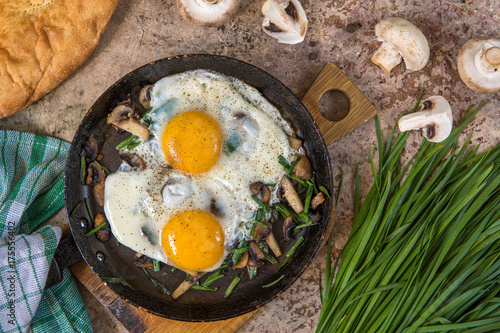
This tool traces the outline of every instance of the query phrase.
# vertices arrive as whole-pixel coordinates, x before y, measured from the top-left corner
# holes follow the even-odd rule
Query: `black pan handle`
[[[72,235],[61,240],[55,252],[49,271],[45,287],[47,289],[61,282],[63,278],[63,270],[71,266],[79,261],[83,259],[74,240]]]

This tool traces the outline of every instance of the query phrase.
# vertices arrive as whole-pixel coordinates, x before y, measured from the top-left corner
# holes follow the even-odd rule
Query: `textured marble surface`
[[[104,90],[123,75],[150,61],[172,55],[192,53],[208,53],[234,57],[255,65],[274,75],[301,98],[325,63],[334,62],[359,87],[378,109],[383,135],[387,137],[397,121],[399,114],[410,110],[423,84],[425,97],[437,94],[444,96],[451,104],[456,124],[468,106],[490,100],[489,104],[479,113],[476,120],[466,131],[474,131],[473,144],[481,143],[483,149],[500,143],[500,94],[482,95],[469,90],[460,80],[456,66],[456,58],[460,46],[472,37],[500,35],[500,2],[496,0],[438,0],[434,1],[392,0],[373,1],[363,0],[341,0],[335,1],[301,0],[310,22],[304,43],[294,45],[279,44],[261,31],[262,15],[260,11],[264,0],[242,1],[239,11],[232,21],[219,28],[201,28],[185,22],[179,14],[174,0],[129,0],[120,2],[94,54],[85,64],[47,96],[20,112],[8,118],[0,120],[0,128],[34,132],[53,136],[70,141],[84,114]],[[311,332],[316,325],[320,306],[318,292],[318,277],[324,268],[326,251],[322,250],[312,264],[295,284],[278,298],[258,311],[239,331],[244,332]],[[406,74],[404,65],[397,66],[389,76],[369,60],[380,44],[374,34],[374,25],[385,16],[397,16],[408,19],[419,27],[428,39],[431,49],[430,61],[423,70]],[[374,122],[369,121],[352,132],[329,146],[337,184],[341,168],[344,173],[344,187],[337,210],[334,245],[339,250],[349,233],[352,216],[352,182],[356,167],[360,166],[363,189],[368,190],[370,172],[368,166],[370,147],[376,145]],[[122,325],[84,289],[80,286],[95,332],[124,332]],[[411,136],[405,155],[410,155],[421,140],[419,132]],[[66,223],[62,210],[49,221],[58,224]]]

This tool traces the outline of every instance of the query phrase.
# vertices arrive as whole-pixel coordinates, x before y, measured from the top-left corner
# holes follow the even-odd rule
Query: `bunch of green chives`
[[[443,143],[434,144],[424,140],[413,158],[403,166],[400,157],[409,133],[401,133],[396,136],[393,130],[387,143],[383,144],[379,121],[375,119],[379,156],[379,172],[375,175],[372,151],[372,169],[376,181],[360,208],[356,201],[352,233],[343,251],[341,263],[336,261],[332,268],[330,260],[331,248],[329,243],[323,290],[321,294],[322,307],[316,332],[479,332],[500,331],[500,145],[477,155],[478,147],[469,147],[470,136],[459,150],[457,141],[461,132],[474,118],[481,107],[472,112],[468,110],[463,121]],[[359,201],[359,174],[354,197]],[[334,283],[334,276],[338,264],[338,272]]]

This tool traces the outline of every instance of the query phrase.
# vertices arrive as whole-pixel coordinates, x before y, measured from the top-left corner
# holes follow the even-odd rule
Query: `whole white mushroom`
[[[423,68],[428,62],[430,55],[430,50],[428,42],[424,35],[415,25],[404,19],[396,17],[387,17],[375,25],[375,35],[383,42],[379,49],[372,56],[371,61],[378,65],[388,73],[404,59],[407,71],[417,71]]]
[[[239,7],[239,0],[177,0],[178,9],[185,20],[196,25],[206,27],[218,27],[228,22],[236,13]]]
[[[500,92],[500,39],[496,38],[473,38],[465,43],[460,49],[457,60],[457,65],[460,77],[464,83],[471,89],[480,93],[491,94]]]

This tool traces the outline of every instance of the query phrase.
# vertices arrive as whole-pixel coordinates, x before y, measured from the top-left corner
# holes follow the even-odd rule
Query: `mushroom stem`
[[[285,176],[282,177],[281,184],[284,192],[284,196],[288,201],[293,210],[298,214],[299,214],[304,210],[303,205],[293,185],[289,179]]]
[[[196,275],[192,275],[189,279],[188,281],[185,281],[180,284],[177,289],[171,295],[175,300],[191,288],[205,273],[197,273]]]
[[[272,250],[276,257],[280,257],[282,254],[278,243],[275,237],[272,232],[264,239],[271,250]]]
[[[384,71],[388,73],[396,66],[401,63],[402,59],[403,59],[400,54],[398,50],[389,44],[384,42],[378,50],[372,55],[371,61],[380,66]]]
[[[457,66],[459,74],[464,84],[471,89],[480,93],[491,94],[500,92],[500,38],[486,37],[473,38],[466,42],[461,48],[457,57]]]
[[[483,68],[488,71],[494,72],[499,70],[500,64],[500,47],[492,47],[488,49],[487,49],[485,53],[481,56],[481,60]]]

